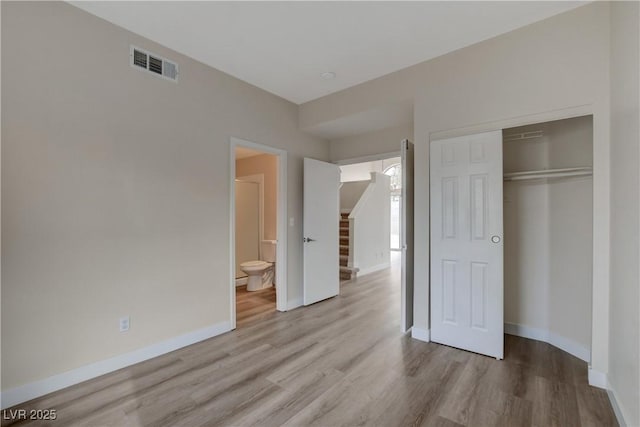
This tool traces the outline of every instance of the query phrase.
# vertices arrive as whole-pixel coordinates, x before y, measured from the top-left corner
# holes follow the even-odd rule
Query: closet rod
[[[577,177],[578,176],[588,176],[592,175],[592,168],[588,167],[581,167],[579,168],[549,169],[533,171],[517,172],[504,174],[504,180],[506,181],[527,180],[548,178]]]
[[[520,133],[515,134],[505,135],[502,142],[518,141],[532,139],[543,138],[544,134],[542,130],[532,131]]]
[[[503,174],[506,177],[525,176],[530,175],[546,174],[553,173],[576,172],[587,172],[585,171],[591,172],[593,168],[589,167],[576,167],[572,168],[547,169],[535,170],[507,173]]]

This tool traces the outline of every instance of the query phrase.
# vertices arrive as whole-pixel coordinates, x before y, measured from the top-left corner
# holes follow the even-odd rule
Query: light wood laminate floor
[[[265,289],[251,292],[247,291],[245,286],[236,287],[236,328],[239,329],[273,316],[276,310],[276,290],[275,286]]]
[[[605,391],[587,385],[587,364],[547,344],[506,335],[505,359],[501,361],[437,344],[416,341],[399,333],[399,284],[397,271],[386,270],[342,284],[340,297],[285,313],[271,311],[245,316],[238,312],[240,328],[234,331],[27,403],[20,408],[56,408],[60,417],[52,425],[69,426],[354,426],[360,425],[383,426],[600,426],[617,425]]]

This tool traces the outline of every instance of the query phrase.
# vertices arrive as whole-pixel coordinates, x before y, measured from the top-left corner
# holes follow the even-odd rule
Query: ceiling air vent
[[[130,62],[132,67],[145,70],[149,72],[170,80],[177,82],[178,72],[178,66],[177,64],[159,56],[134,46],[131,46],[130,57]]]

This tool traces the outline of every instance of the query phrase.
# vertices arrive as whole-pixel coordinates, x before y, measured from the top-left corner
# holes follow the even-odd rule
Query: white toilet
[[[248,261],[240,264],[240,269],[248,275],[247,291],[257,291],[272,286],[275,276],[276,240],[263,240],[261,242],[262,256],[263,260]]]

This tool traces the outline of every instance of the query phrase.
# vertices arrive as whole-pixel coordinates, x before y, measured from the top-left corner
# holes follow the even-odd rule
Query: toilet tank
[[[262,248],[262,260],[268,262],[276,262],[276,240],[264,240],[261,242]]]

